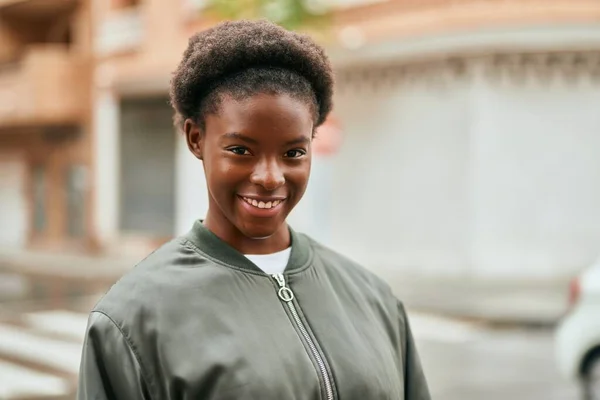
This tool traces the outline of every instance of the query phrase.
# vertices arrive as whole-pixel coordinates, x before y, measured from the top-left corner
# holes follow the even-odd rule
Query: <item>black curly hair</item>
[[[323,49],[307,36],[288,31],[266,20],[255,21],[243,20],[224,22],[192,36],[182,59],[171,80],[170,101],[176,113],[175,123],[181,129],[185,120],[191,119],[204,129],[205,115],[217,112],[224,94],[229,95],[236,99],[243,99],[258,93],[287,94],[310,103],[314,116],[315,128],[324,122],[332,107],[333,85],[333,72],[328,58]]]

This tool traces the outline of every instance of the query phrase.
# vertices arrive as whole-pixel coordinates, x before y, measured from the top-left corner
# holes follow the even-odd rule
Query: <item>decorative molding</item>
[[[394,86],[401,85],[425,84],[433,89],[445,87],[452,82],[465,77],[470,73],[468,60],[454,57],[447,59],[406,64],[398,64],[380,65],[368,67],[342,69],[337,71],[338,92],[343,92],[347,89],[373,92]]]
[[[530,53],[494,55],[487,58],[484,63],[487,76],[505,81],[517,83],[542,82],[548,82],[559,79],[569,83],[577,83],[584,79],[594,79],[600,76],[600,52],[596,51],[590,52],[579,52]]]
[[[99,22],[98,30],[95,39],[95,49],[98,55],[103,56],[108,56],[116,53],[134,50],[138,48],[143,43],[144,37],[144,25],[140,8],[138,7],[112,11],[105,19]]]
[[[575,84],[585,79],[600,80],[600,51],[573,51],[569,52],[521,53],[502,53],[473,57],[461,57],[441,58],[417,62],[379,64],[368,66],[342,68],[337,70],[338,91],[355,90],[374,92],[392,86],[417,84],[432,88],[443,88],[455,82],[480,76],[489,80],[519,84],[526,84],[536,82],[549,83],[554,80],[561,80],[567,83]]]

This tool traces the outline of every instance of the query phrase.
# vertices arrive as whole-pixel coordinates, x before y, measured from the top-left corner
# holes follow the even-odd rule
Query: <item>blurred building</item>
[[[336,161],[332,192],[334,208],[332,223],[334,245],[377,267],[427,274],[517,280],[564,278],[590,264],[600,254],[600,114],[597,107],[600,97],[600,2],[583,0],[386,1],[346,15],[340,33],[346,48],[338,47],[333,53],[338,70],[336,111],[345,124],[345,144]],[[359,226],[365,233],[359,242],[352,233]]]
[[[317,157],[308,194],[292,217],[292,224],[374,268],[441,275],[550,279],[565,276],[581,268],[600,253],[600,119],[596,104],[600,101],[600,3],[594,0],[337,0],[332,39],[327,44],[337,72],[336,116],[343,131],[343,142]],[[85,1],[0,1],[0,43],[0,53],[5,60],[15,59],[16,49],[29,49],[16,65],[0,70],[0,91],[10,82],[18,82],[25,121],[2,94],[0,126],[7,134],[1,136],[2,172],[2,210],[20,233],[3,229],[4,241],[34,248],[42,225],[46,236],[66,244],[78,237],[110,254],[143,253],[190,227],[193,220],[203,216],[208,205],[201,164],[189,154],[183,139],[173,130],[167,96],[169,81],[191,34],[214,23],[203,14],[204,0],[95,0],[88,9]],[[47,2],[57,4],[43,16],[60,18],[58,4],[64,4],[72,24],[64,43],[36,45],[9,40],[22,24],[3,23],[29,17],[25,13]],[[88,58],[86,15],[91,15],[93,62],[90,84],[73,84],[87,78],[84,67],[42,79],[53,69],[41,65],[71,66]],[[29,109],[40,90],[54,90],[34,112]],[[35,155],[36,147],[52,168],[42,171]],[[42,63],[31,57],[46,57]],[[33,61],[38,68],[26,69]],[[60,123],[53,119],[64,114]]]
[[[91,31],[89,7],[86,1],[66,0],[1,0],[0,5],[0,222],[0,246],[25,247],[57,250],[79,246],[86,247],[89,243],[91,229],[87,195],[90,176],[90,125]]]

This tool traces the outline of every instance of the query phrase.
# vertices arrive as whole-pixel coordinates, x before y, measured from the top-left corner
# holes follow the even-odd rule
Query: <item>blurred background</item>
[[[290,219],[293,226],[353,258],[387,280],[406,304],[434,399],[600,399],[600,267],[591,267],[600,254],[600,0],[0,0],[0,399],[73,399],[87,313],[106,289],[151,250],[190,228],[193,221],[205,215],[207,198],[201,164],[189,154],[183,139],[172,127],[172,112],[167,100],[169,80],[191,35],[224,19],[267,17],[289,28],[309,33],[328,49],[337,75],[334,113],[318,133],[310,189]]]

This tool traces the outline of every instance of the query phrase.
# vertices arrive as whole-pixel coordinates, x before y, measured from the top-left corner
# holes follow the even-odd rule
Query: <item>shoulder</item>
[[[182,238],[176,238],[160,247],[145,258],[119,279],[103,296],[91,311],[103,314],[117,323],[126,317],[136,313],[146,313],[158,307],[163,307],[170,301],[176,300],[178,289],[187,282],[192,270],[196,271],[195,278],[202,279],[202,267],[210,267],[215,264],[191,246]]]
[[[380,295],[393,298],[394,296],[390,287],[383,279],[354,260],[328,247],[305,235],[308,239],[314,252],[314,261],[317,266],[336,279],[350,282],[356,286],[356,287],[374,291]]]

